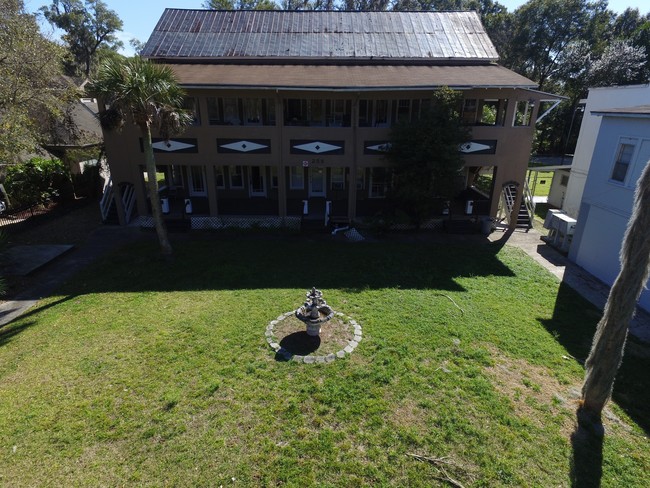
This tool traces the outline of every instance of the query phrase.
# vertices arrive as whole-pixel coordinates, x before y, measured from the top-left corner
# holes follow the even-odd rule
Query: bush
[[[74,197],[74,193],[69,171],[61,161],[57,159],[32,158],[30,161],[8,167],[5,183],[6,189],[11,201],[12,205],[17,206],[37,205],[49,203],[50,201],[70,199]]]

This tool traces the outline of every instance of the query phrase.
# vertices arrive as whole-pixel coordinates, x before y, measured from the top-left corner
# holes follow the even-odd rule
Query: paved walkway
[[[532,228],[529,232],[519,231],[508,233],[498,230],[489,235],[492,242],[506,239],[506,245],[519,247],[541,265],[557,277],[560,282],[564,282],[601,310],[603,310],[609,294],[609,287],[579,266],[572,262],[564,255],[552,247],[541,241],[541,234]],[[637,308],[637,313],[630,327],[630,333],[642,341],[650,344],[650,314],[641,309]]]
[[[0,304],[0,327],[12,321],[24,313],[40,300],[50,295],[70,277],[103,255],[144,237],[148,235],[136,227],[101,226],[92,233],[84,244],[67,252],[35,272],[38,273],[38,284],[33,287],[18,294],[13,300]]]

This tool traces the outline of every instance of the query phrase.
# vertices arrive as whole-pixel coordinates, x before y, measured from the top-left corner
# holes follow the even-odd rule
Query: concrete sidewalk
[[[558,278],[559,282],[564,282],[601,310],[603,310],[609,295],[610,287],[571,261],[564,255],[541,240],[541,234],[537,231],[532,229],[527,232],[518,230],[510,233],[498,230],[490,234],[489,238],[493,243],[505,238],[506,245],[514,246],[521,249],[542,266]],[[650,343],[650,314],[637,307],[637,311],[630,327],[630,334],[643,342]]]
[[[139,227],[101,226],[91,233],[87,240],[77,248],[73,248],[36,271],[39,279],[37,284],[29,289],[23,291],[11,300],[0,304],[0,327],[12,321],[23,314],[40,300],[50,295],[73,275],[87,266],[100,257],[112,251],[150,235],[141,231]]]

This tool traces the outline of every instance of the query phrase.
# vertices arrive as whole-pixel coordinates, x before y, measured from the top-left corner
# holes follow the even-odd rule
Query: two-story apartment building
[[[416,120],[431,102],[434,91],[445,86],[463,92],[462,117],[471,128],[471,139],[459,148],[465,161],[465,186],[469,186],[480,171],[492,177],[493,187],[480,213],[495,215],[504,183],[523,184],[540,105],[557,98],[534,90],[537,84],[497,64],[498,55],[475,12],[226,11],[166,9],[142,52],[143,57],[171,66],[187,95],[187,108],[194,112],[194,123],[181,137],[166,141],[154,139],[155,155],[163,185],[164,210],[173,213],[178,206],[191,213],[194,226],[219,226],[225,219],[240,216],[284,222],[307,213],[321,213],[353,220],[374,215],[384,207],[391,182],[391,164],[385,156],[390,140],[390,126],[403,119]],[[113,180],[122,188],[131,187],[140,217],[148,214],[143,155],[137,129],[127,129],[120,133],[106,133],[106,149]]]

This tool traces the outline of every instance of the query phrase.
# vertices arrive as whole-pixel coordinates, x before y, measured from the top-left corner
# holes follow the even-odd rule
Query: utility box
[[[568,252],[570,246],[577,222],[576,220],[563,213],[558,212],[551,214],[550,211],[545,220],[544,227],[549,229],[549,235],[542,238],[545,242],[563,252]]]
[[[465,210],[465,214],[467,215],[471,215],[473,212],[474,201],[472,200],[467,200]]]

